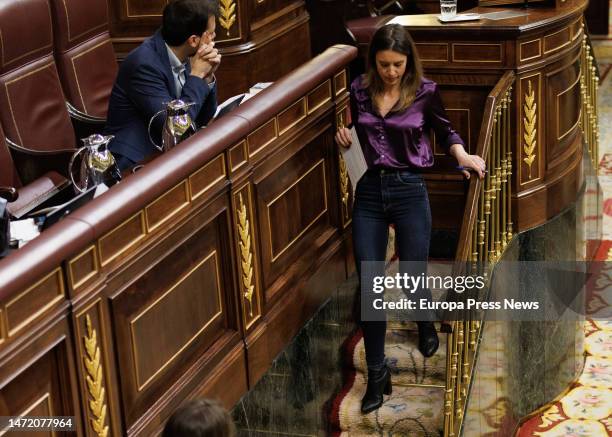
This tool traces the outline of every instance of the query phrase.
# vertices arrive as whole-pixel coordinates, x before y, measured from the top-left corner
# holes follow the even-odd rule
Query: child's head
[[[167,422],[162,433],[162,437],[235,437],[236,433],[233,422],[228,412],[216,401],[204,399],[190,401],[178,408],[172,415]]]

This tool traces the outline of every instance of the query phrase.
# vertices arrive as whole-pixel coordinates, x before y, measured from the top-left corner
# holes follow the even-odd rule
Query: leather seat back
[[[106,118],[108,102],[117,72],[117,64],[108,29],[108,9],[107,0],[51,0],[53,18],[55,54],[63,89],[69,102],[78,110],[92,116]]]
[[[0,29],[2,30],[0,68],[0,120],[8,138],[19,145],[31,150],[42,151],[53,151],[70,149],[75,147],[76,142],[71,122],[66,107],[53,54],[53,41],[50,5],[47,0],[0,0]]]
[[[19,188],[21,185],[21,181],[19,177],[5,139],[4,133],[0,126],[0,186]]]

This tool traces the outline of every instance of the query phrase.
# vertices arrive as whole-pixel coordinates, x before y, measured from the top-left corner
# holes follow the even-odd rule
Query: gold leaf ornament
[[[106,421],[107,407],[105,401],[105,390],[103,386],[103,371],[100,357],[101,355],[97,340],[97,334],[95,329],[93,329],[90,316],[86,314],[86,334],[83,339],[85,347],[86,354],[83,358],[86,374],[85,379],[90,397],[89,402],[89,407],[91,415],[91,424],[94,431],[98,437],[107,437],[109,433],[108,426],[105,425]]]
[[[220,0],[220,12],[219,21],[221,25],[226,30],[228,38],[230,35],[230,30],[236,20],[236,13],[235,15],[236,3],[232,0]]]
[[[253,317],[253,295],[254,291],[253,278],[253,256],[251,252],[251,242],[249,222],[247,215],[247,209],[242,197],[242,193],[239,194],[238,224],[238,228],[240,240],[239,244],[241,257],[242,279],[244,290],[244,297],[249,303],[249,315]]]
[[[522,159],[528,165],[529,171],[529,180],[532,176],[531,171],[532,165],[536,157],[535,152],[537,141],[536,137],[537,133],[536,125],[537,117],[537,104],[535,101],[535,93],[532,87],[531,81],[528,81],[528,91],[525,95],[524,104],[524,115],[523,119],[524,133],[523,137],[524,141],[524,151],[526,156]]]

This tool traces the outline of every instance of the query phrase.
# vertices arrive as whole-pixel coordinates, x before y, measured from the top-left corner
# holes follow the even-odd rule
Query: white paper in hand
[[[354,196],[357,183],[367,170],[367,165],[355,128],[353,127],[350,129],[352,142],[351,146],[347,148],[340,146],[341,153],[346,165],[347,170],[353,189],[353,196]]]

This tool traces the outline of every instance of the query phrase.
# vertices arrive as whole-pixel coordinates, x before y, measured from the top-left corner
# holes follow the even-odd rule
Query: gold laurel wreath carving
[[[339,162],[340,182],[341,194],[342,198],[342,203],[344,207],[344,215],[345,219],[348,219],[348,201],[349,197],[348,186],[349,179],[346,164],[341,154],[339,152]]]
[[[87,333],[84,337],[84,342],[86,354],[83,358],[84,364],[86,371],[86,382],[91,399],[89,401],[89,408],[92,415],[91,422],[92,427],[98,437],[108,437],[108,426],[105,426],[107,409],[105,401],[105,390],[103,386],[102,367],[100,357],[100,349],[98,345],[96,330],[92,328],[91,318],[88,314],[86,317],[86,325]]]
[[[226,30],[228,38],[230,35],[230,30],[236,20],[236,16],[235,12],[236,4],[233,0],[221,0],[219,8],[220,10],[220,14],[219,21],[221,25]]]
[[[524,149],[526,156],[523,160],[529,167],[529,180],[532,176],[531,171],[532,165],[535,159],[535,149],[537,144],[536,135],[537,131],[536,127],[537,111],[537,104],[535,101],[535,93],[532,87],[531,81],[528,81],[528,91],[525,95],[523,125],[524,123],[524,138],[525,142]]]
[[[244,297],[249,303],[249,315],[253,317],[253,304],[252,302],[254,289],[253,280],[253,256],[251,250],[251,241],[249,225],[249,221],[247,217],[247,210],[242,197],[242,193],[239,194],[238,227],[240,240],[239,244],[240,250],[242,274],[242,280],[244,288]]]

